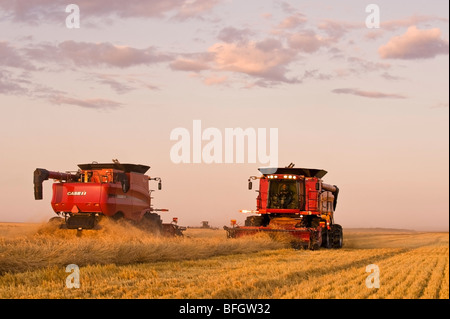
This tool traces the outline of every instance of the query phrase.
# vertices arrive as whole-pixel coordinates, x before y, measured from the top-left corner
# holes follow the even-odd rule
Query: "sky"
[[[44,200],[34,201],[32,177],[35,167],[56,171],[75,171],[81,163],[118,161],[150,165],[149,176],[162,178],[163,188],[152,193],[154,207],[170,209],[160,215],[167,223],[177,216],[180,225],[196,226],[206,219],[212,226],[221,227],[236,219],[241,225],[247,217],[238,210],[256,208],[256,192],[247,190],[247,177],[259,174],[257,169],[267,165],[262,160],[227,163],[175,163],[170,153],[177,141],[170,138],[174,129],[185,128],[194,144],[194,122],[200,120],[202,131],[212,127],[224,143],[227,129],[252,129],[256,132],[278,129],[277,159],[281,168],[295,162],[296,167],[320,168],[329,171],[323,181],[341,188],[334,221],[345,227],[381,227],[421,230],[448,231],[449,219],[449,63],[448,1],[365,1],[171,0],[160,1],[74,0],[79,9],[79,28],[69,28],[76,22],[65,1],[35,0],[0,0],[0,144],[1,148],[0,165],[0,222],[42,222],[53,216],[51,208],[51,180],[44,184]],[[365,10],[369,4],[375,4],[378,10]],[[202,149],[209,143],[205,139],[200,145]]]

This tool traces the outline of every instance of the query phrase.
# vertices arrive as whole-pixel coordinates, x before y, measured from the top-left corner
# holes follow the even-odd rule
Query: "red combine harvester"
[[[292,163],[286,168],[260,168],[259,171],[263,174],[259,177],[253,176],[249,177],[249,189],[252,189],[252,180],[259,179],[260,183],[257,200],[257,210],[253,211],[242,210],[243,213],[259,214],[248,217],[245,222],[245,226],[237,226],[236,221],[232,219],[232,227],[224,227],[229,238],[234,238],[266,232],[275,238],[288,238],[295,248],[308,248],[314,250],[320,247],[333,248],[341,248],[343,243],[343,231],[341,226],[334,223],[334,211],[336,207],[339,190],[337,186],[323,183],[322,178],[327,172],[319,169],[295,168]]]
[[[53,193],[51,204],[54,211],[59,217],[51,218],[63,220],[62,227],[70,229],[93,229],[102,217],[106,216],[118,220],[122,218],[133,221],[156,234],[173,235],[181,235],[185,228],[177,225],[177,218],[174,218],[171,224],[163,224],[159,215],[155,212],[169,210],[165,209],[156,209],[152,207],[149,185],[149,180],[158,181],[158,189],[161,189],[161,179],[157,177],[151,178],[145,174],[150,167],[137,164],[122,164],[114,159],[112,163],[100,163],[82,164],[78,165],[79,170],[75,172],[54,172],[39,168],[34,171],[34,196],[37,201],[43,198],[42,182],[51,178],[57,181],[52,185]]]

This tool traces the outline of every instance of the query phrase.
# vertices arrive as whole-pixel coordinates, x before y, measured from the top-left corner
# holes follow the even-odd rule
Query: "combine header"
[[[34,196],[37,201],[43,198],[42,182],[51,178],[56,181],[52,184],[53,194],[51,205],[54,211],[59,217],[51,218],[62,220],[62,228],[75,229],[93,229],[102,217],[106,216],[117,220],[122,218],[132,221],[156,234],[173,235],[181,235],[185,228],[177,225],[177,218],[174,218],[171,224],[163,224],[161,218],[156,212],[169,210],[165,209],[156,209],[152,207],[149,185],[150,180],[158,181],[158,189],[161,190],[161,180],[158,176],[151,178],[145,174],[150,167],[136,164],[121,164],[116,159],[111,163],[78,164],[79,170],[74,172],[54,172],[39,168],[34,171]]]
[[[327,172],[320,169],[294,168],[292,162],[287,168],[260,168],[259,171],[263,174],[259,177],[253,176],[249,178],[249,189],[252,190],[252,180],[259,179],[259,187],[257,201],[257,210],[244,210],[240,212],[254,214],[246,219],[245,226],[237,226],[236,221],[232,220],[232,227],[224,227],[229,238],[233,238],[265,232],[277,239],[287,238],[295,248],[308,248],[314,250],[320,247],[333,248],[342,248],[343,234],[342,227],[334,222],[334,214],[340,189],[336,186],[323,183],[322,178]]]

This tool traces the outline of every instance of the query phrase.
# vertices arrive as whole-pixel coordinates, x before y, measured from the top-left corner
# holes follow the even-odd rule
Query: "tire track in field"
[[[441,247],[431,246],[426,247],[420,247],[398,255],[379,263],[380,271],[380,277],[381,285],[380,289],[374,289],[373,293],[366,297],[373,298],[419,298],[424,292],[427,287],[430,280],[429,276],[433,274],[437,266],[438,261],[443,257]]]
[[[365,281],[369,273],[365,272],[366,266],[370,264],[379,264],[385,260],[388,260],[408,253],[412,249],[395,249],[395,251],[391,250],[387,253],[374,255],[336,268],[328,273],[314,278],[314,282],[308,285],[315,285],[308,291],[312,298],[323,298],[321,299],[340,298],[351,299],[356,298],[360,299],[369,297],[377,292],[377,289],[370,289],[366,287]],[[317,284],[322,283],[322,285]]]
[[[373,263],[374,260],[378,261],[387,259],[399,254],[409,251],[411,249],[393,249],[388,251],[376,252],[372,255],[354,259],[349,262],[345,262],[335,265],[331,265],[324,260],[324,267],[320,268],[315,267],[311,269],[295,271],[291,271],[283,275],[282,281],[281,278],[259,279],[251,284],[236,289],[224,288],[217,291],[210,297],[215,298],[234,298],[238,295],[250,298],[261,298],[261,294],[269,297],[267,298],[280,298],[273,293],[282,291],[288,281],[292,285],[298,284],[305,281],[313,281],[317,283],[321,282],[317,278],[331,273],[335,273],[346,270],[350,268],[361,268]],[[335,253],[342,253],[341,259],[345,261],[345,253],[351,253],[352,251],[339,250]],[[322,286],[315,285],[311,290],[313,293],[318,291]],[[283,267],[284,264],[281,264],[277,267]],[[303,265],[308,263],[303,260]],[[302,267],[301,263],[298,267]]]
[[[447,258],[442,277],[443,278],[442,283],[440,287],[439,294],[439,298],[449,299],[449,264],[448,251],[447,249],[447,254],[446,258]]]
[[[343,298],[347,299],[354,298],[362,299],[369,298],[419,298],[425,294],[427,298],[439,298],[441,282],[448,262],[447,254],[448,247],[437,247],[433,245],[399,252],[390,257],[375,262],[380,267],[380,274],[381,288],[367,289],[364,282],[368,275],[363,267],[354,267],[317,277],[310,283],[301,283],[291,287],[282,297],[287,298]]]
[[[445,261],[445,255],[448,255],[448,247],[436,247],[428,253],[427,263],[429,264],[429,267],[422,267],[423,278],[421,282],[422,283],[421,288],[419,292],[415,298],[429,298],[425,295],[428,291],[432,291],[432,288],[428,289],[429,286],[434,284],[436,280],[436,274],[440,275],[443,272],[440,270],[442,267],[442,261]],[[437,293],[438,295],[439,291],[438,289]]]

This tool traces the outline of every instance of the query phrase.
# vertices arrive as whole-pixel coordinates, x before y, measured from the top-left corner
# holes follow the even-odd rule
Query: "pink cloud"
[[[10,67],[23,69],[28,70],[34,70],[36,69],[28,60],[24,58],[16,48],[7,42],[0,42],[0,66],[5,67]]]
[[[348,94],[369,98],[378,98],[376,99],[383,98],[403,99],[407,98],[404,96],[399,94],[385,93],[374,91],[364,91],[359,89],[353,88],[338,88],[340,89],[336,89],[332,90],[333,93],[340,94]]]
[[[422,23],[437,22],[448,22],[448,19],[435,16],[423,15],[413,15],[413,16],[402,19],[390,20],[386,21],[382,21],[381,26],[382,29],[386,29],[391,31],[395,31],[397,29],[401,27],[408,27]]]
[[[449,103],[448,101],[446,102],[440,102],[436,103],[429,108],[436,109],[449,108]]]
[[[385,31],[386,30],[379,28],[381,29],[376,29],[373,31],[368,31],[365,35],[364,37],[368,40],[375,40],[379,38],[384,35]]]
[[[210,47],[208,51],[214,55],[214,68],[218,70],[242,73],[263,78],[269,80],[287,82],[291,82],[292,80],[287,79],[285,75],[287,65],[295,60],[297,54],[292,50],[283,47],[280,41],[272,39],[268,39],[260,42],[250,42],[246,44],[224,43],[217,43]]]
[[[397,76],[393,75],[387,72],[385,72],[381,74],[382,77],[387,80],[398,81],[396,80],[401,80],[404,78]]]
[[[449,46],[448,41],[443,40],[441,37],[441,32],[439,28],[435,28],[426,30],[421,30],[414,26],[410,26],[404,35],[392,37],[387,44],[381,46],[378,51],[381,58],[386,59],[423,59],[432,58],[438,55],[444,54],[448,54],[449,50]]]
[[[308,30],[300,32],[294,34],[289,37],[288,42],[290,47],[297,50],[308,53],[312,53],[318,51],[321,47],[328,46],[328,41],[325,39],[319,36],[313,31]]]
[[[206,77],[203,81],[203,83],[209,86],[213,85],[224,84],[228,79],[228,77],[226,76],[210,75],[212,76]]]
[[[288,29],[292,29],[304,24],[308,21],[305,15],[297,12],[285,18],[277,27],[279,29],[284,29],[284,30]]]
[[[354,23],[354,22],[339,21],[337,20],[327,19],[320,23],[319,22],[318,28],[322,31],[326,33],[329,37],[335,41],[339,40],[352,30],[367,28],[363,22]]]
[[[361,72],[367,73],[368,72],[373,72],[382,70],[386,70],[390,69],[391,65],[387,63],[374,62],[357,57],[348,57],[347,60],[350,64],[353,68],[354,67]]]
[[[114,91],[118,94],[125,94],[135,90],[143,88],[150,90],[159,90],[159,87],[152,84],[148,83],[148,74],[144,73],[140,74],[106,73],[89,73],[86,77],[86,81],[95,79],[95,81],[99,83],[110,87]]]
[[[244,43],[249,41],[250,36],[254,35],[254,32],[247,28],[243,29],[239,29],[232,27],[226,27],[221,30],[218,35],[218,39],[224,42],[229,43]]]
[[[180,20],[184,20],[195,17],[202,18],[202,15],[210,11],[219,4],[223,0],[186,0],[182,4],[174,18]],[[148,2],[153,2],[152,0]]]
[[[118,46],[108,43],[88,43],[69,41],[65,41],[59,45],[62,55],[70,59],[78,65],[93,65],[104,64],[123,68],[141,64],[148,64],[165,61],[169,59],[166,55],[162,55],[155,52],[154,48],[138,49],[127,46]]]
[[[51,103],[59,105],[64,104],[79,106],[81,107],[95,109],[114,109],[122,106],[122,104],[108,99],[97,98],[85,99],[81,99],[69,97],[61,95],[55,95],[48,98]]]
[[[174,61],[170,63],[170,68],[173,70],[181,71],[200,72],[204,70],[207,70],[211,68],[211,67],[206,60],[205,62],[198,54],[197,59],[178,58]]]
[[[223,0],[171,0],[157,1],[135,0],[127,0],[126,2],[119,0],[78,0],[74,3],[80,7],[81,14],[91,17],[115,16],[123,18],[145,18],[162,17],[172,13],[175,19],[185,20],[189,18],[200,17],[211,10]],[[13,1],[9,0],[0,0],[0,8],[8,14],[14,21],[34,24],[42,21],[55,20],[63,21],[67,15],[64,10],[70,2],[59,0],[17,0]]]
[[[90,75],[90,77],[94,76],[97,78],[97,82],[108,86],[118,94],[123,94],[131,92],[131,91],[136,89],[137,88],[128,84],[129,83],[126,84],[118,80],[123,78],[123,75],[115,74],[100,74],[96,75]]]
[[[375,40],[386,34],[389,31],[394,31],[400,28],[402,28],[420,24],[426,25],[432,22],[441,22],[448,23],[448,19],[430,15],[412,15],[412,16],[400,19],[381,21],[381,28],[377,29],[367,29],[366,25],[362,22],[354,22],[342,21],[331,19],[326,19],[318,24],[318,29],[324,32],[329,36],[330,40],[338,41],[345,37],[351,31],[363,30],[367,31],[364,36],[367,40]]]
[[[119,46],[108,43],[93,43],[69,41],[65,41],[56,46],[45,44],[40,45],[26,50],[28,57],[40,61],[63,61],[65,60],[72,61],[75,65],[89,67],[94,66],[110,66],[122,68],[145,64],[151,64],[170,60],[171,59],[168,55],[159,53],[153,48],[139,49],[127,46]]]
[[[236,75],[246,75],[256,79],[257,85],[270,86],[281,82],[290,83],[297,83],[298,79],[290,79],[285,75],[288,71],[288,65],[296,60],[297,53],[290,48],[286,48],[281,41],[269,38],[261,41],[237,41],[236,43],[218,42],[209,47],[207,52],[182,55],[170,64],[171,69],[181,71],[200,73],[211,73],[214,75],[202,75],[203,81],[206,85],[228,83],[231,78],[227,75],[218,75],[222,72],[230,72]]]
[[[262,13],[261,16],[262,18],[268,20],[272,19],[273,15],[272,13],[268,12],[264,13]]]
[[[11,72],[8,72],[4,70],[0,70],[0,94],[7,94],[5,95],[14,94],[29,94],[28,89],[22,84],[27,84],[21,79],[16,78]]]

